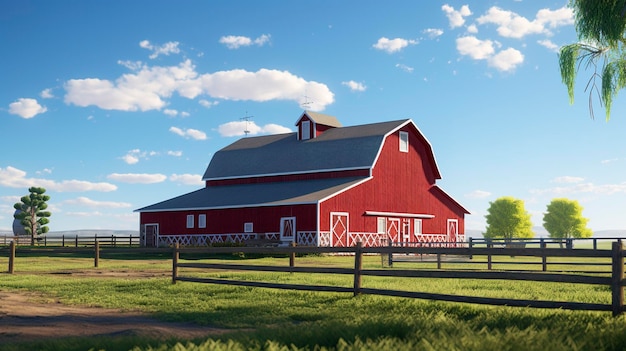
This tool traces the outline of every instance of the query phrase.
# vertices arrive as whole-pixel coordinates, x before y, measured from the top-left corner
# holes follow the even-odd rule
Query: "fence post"
[[[78,235],[76,235],[75,238],[75,247],[78,247]]]
[[[173,252],[173,256],[172,277],[172,284],[176,284],[178,270],[179,250],[179,244],[177,241],[174,246]]]
[[[291,250],[293,251],[290,251],[289,264],[290,268],[296,267],[295,266],[295,251]],[[296,244],[295,242],[291,242],[290,245],[291,248],[293,248],[297,245]],[[291,270],[290,273],[293,273]]]
[[[542,271],[547,271],[547,257],[545,251],[546,250],[542,250]],[[546,249],[546,243],[542,237],[540,243],[540,248],[542,249]]]
[[[9,245],[10,252],[8,268],[8,272],[9,274],[13,274],[14,272],[14,265],[16,249],[15,240],[14,240],[10,242],[10,247]]]
[[[439,253],[437,253],[437,269],[441,269],[442,260],[441,259],[441,254]]]
[[[388,264],[390,268],[393,267],[393,253],[390,249],[388,256]],[[393,246],[393,244],[391,240],[389,240],[388,243],[388,247],[391,249]]]
[[[492,257],[490,253],[487,256],[487,260],[488,270],[491,270],[492,268]],[[490,240],[487,244],[487,248],[491,251],[490,249],[493,247],[491,242]]]
[[[617,316],[621,315],[623,310],[624,294],[623,284],[624,266],[623,248],[621,240],[612,243],[612,285],[611,283],[612,291],[612,310],[613,316]]]
[[[116,236],[112,235],[111,236],[111,240],[113,244],[113,247],[116,247]]]
[[[99,267],[99,260],[100,252],[99,241],[95,241],[95,250],[94,263],[94,267],[97,268]]]
[[[469,253],[469,258],[470,260],[473,259],[473,255],[471,253],[473,245],[473,238],[471,237],[469,237],[469,241],[468,243],[470,254]]]
[[[354,296],[360,295],[361,283],[362,258],[362,244],[359,240],[355,247],[355,257],[354,280]]]
[[[63,233],[62,238],[62,247],[66,246],[65,245],[65,236]]]
[[[597,250],[597,238],[593,238],[593,249],[596,250]]]

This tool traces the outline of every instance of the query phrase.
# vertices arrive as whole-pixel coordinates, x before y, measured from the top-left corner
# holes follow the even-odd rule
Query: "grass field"
[[[287,350],[626,350],[626,317],[612,317],[610,312],[583,312],[459,304],[367,295],[354,297],[350,294],[293,291],[180,282],[172,285],[170,277],[96,277],[98,272],[167,271],[171,270],[171,259],[167,257],[151,257],[149,262],[141,259],[101,259],[99,268],[93,268],[93,259],[85,257],[44,257],[32,255],[17,260],[15,275],[0,273],[0,291],[31,291],[59,299],[63,304],[94,306],[146,312],[162,320],[191,322],[201,325],[232,329],[233,332],[209,340],[154,340],[123,335],[113,338],[62,338],[0,346],[2,350]],[[444,279],[403,279],[379,277],[363,277],[363,286],[403,290],[477,296],[610,303],[611,295],[609,287],[574,284]],[[226,271],[202,272],[189,271],[190,274],[245,280],[276,281],[303,284],[351,286],[352,276],[293,273],[230,272]],[[353,267],[353,257],[306,256],[297,258],[298,265]],[[253,259],[233,258],[244,264],[287,264],[286,258],[261,258]],[[363,268],[380,268],[382,259],[378,256],[364,256]],[[4,271],[8,261],[6,257],[0,257],[0,271]],[[90,274],[66,274],[79,270]],[[193,260],[204,262],[216,262],[220,260]]]

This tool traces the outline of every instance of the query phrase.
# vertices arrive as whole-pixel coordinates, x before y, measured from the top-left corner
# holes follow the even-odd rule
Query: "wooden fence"
[[[176,244],[173,254],[172,281],[173,285],[179,281],[269,288],[350,293],[355,294],[370,294],[479,304],[579,310],[611,311],[614,316],[622,314],[624,297],[624,251],[621,241],[612,242],[612,250],[584,249],[571,250],[556,248],[514,248],[506,247],[490,248],[396,247],[373,247],[363,248],[360,243],[356,246],[347,248],[317,247],[239,247],[181,248]],[[511,280],[601,285],[610,286],[612,297],[611,304],[494,298],[369,288],[361,286],[362,276],[457,279]],[[449,255],[470,257],[475,256],[514,256],[591,258],[608,260],[611,266],[610,274],[555,273],[514,271],[400,269],[362,269],[362,257],[365,254],[392,255],[396,254],[415,255]],[[354,283],[351,288],[345,287],[279,283],[200,277],[180,274],[180,268],[244,271],[337,274],[352,275]],[[289,266],[242,265],[241,264],[180,262],[180,253],[185,254],[224,254],[231,253],[285,255],[289,256]],[[354,268],[320,267],[296,267],[295,262],[297,254],[350,254],[354,256]]]
[[[120,236],[116,235],[98,235],[96,234],[92,236],[76,235],[48,236],[43,236],[37,239],[35,243],[36,246],[51,247],[87,247],[94,246],[97,241],[101,246],[122,247],[137,247],[141,244],[139,235]],[[31,245],[31,238],[28,236],[0,236],[0,246],[8,245],[12,242],[14,242],[18,245]]]

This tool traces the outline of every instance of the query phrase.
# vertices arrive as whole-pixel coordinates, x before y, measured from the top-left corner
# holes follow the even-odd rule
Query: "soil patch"
[[[57,300],[51,300],[33,293],[14,292],[0,291],[0,345],[4,343],[47,338],[70,337],[132,335],[163,339],[174,337],[184,339],[188,339],[222,334],[231,330],[220,329],[183,323],[170,323],[157,320],[141,313],[125,312],[113,309],[96,308],[64,305]]]

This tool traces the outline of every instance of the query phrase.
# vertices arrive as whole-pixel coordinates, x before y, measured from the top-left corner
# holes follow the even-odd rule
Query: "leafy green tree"
[[[488,210],[488,214],[485,216],[487,224],[486,232],[483,234],[485,238],[503,238],[508,240],[514,238],[531,238],[535,235],[532,229],[531,215],[525,209],[523,201],[509,196],[501,197],[490,203]]]
[[[21,197],[21,202],[19,202],[14,204],[14,208],[19,211],[14,214],[14,218],[19,219],[27,234],[31,236],[31,245],[34,245],[36,237],[47,233],[49,229],[46,225],[49,221],[51,214],[49,211],[44,211],[48,206],[46,202],[50,199],[50,196],[44,194],[46,190],[41,187],[29,187],[29,193],[31,194]]]
[[[591,229],[587,228],[588,219],[582,216],[583,207],[575,200],[571,200],[564,198],[555,198],[547,206],[547,210],[543,218],[543,226],[548,232],[551,238],[586,238],[591,237],[593,233]]]
[[[574,102],[574,90],[575,80],[578,70],[582,66],[593,71],[586,85],[585,91],[589,91],[589,108],[591,117],[594,118],[593,107],[593,95],[597,94],[605,108],[607,121],[609,120],[613,98],[617,95],[618,91],[626,87],[626,53],[624,52],[626,23],[626,2],[622,0],[570,0],[569,5],[573,10],[575,18],[575,26],[579,42],[561,47],[559,54],[559,63],[562,81],[567,87],[570,103]]]

